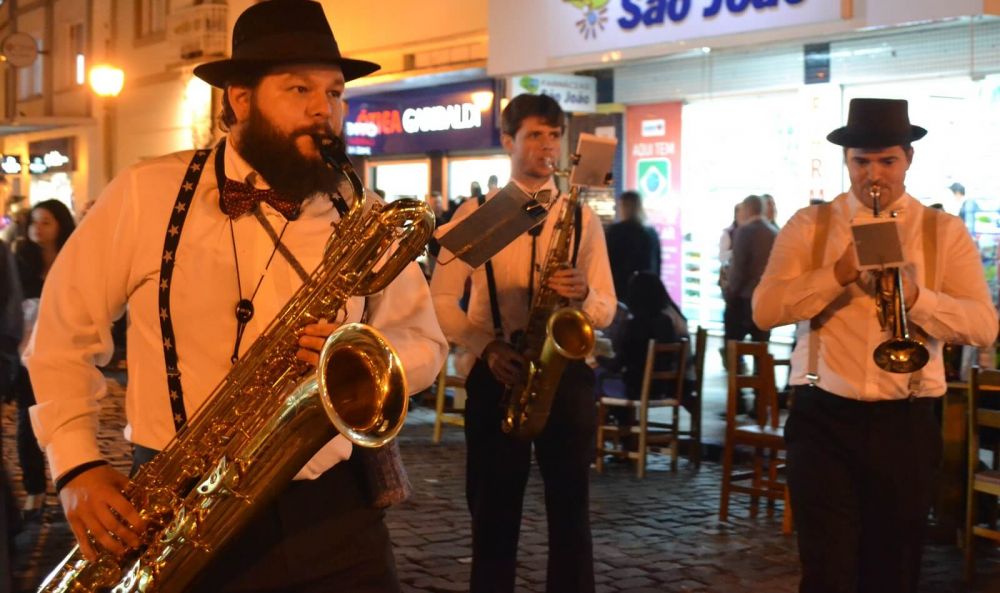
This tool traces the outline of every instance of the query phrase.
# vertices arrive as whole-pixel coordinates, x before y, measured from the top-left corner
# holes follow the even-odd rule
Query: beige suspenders
[[[812,269],[822,268],[829,231],[833,202],[825,202],[817,205],[817,218],[812,253]],[[819,323],[817,318],[812,318],[810,322],[810,329],[808,339],[808,361],[806,377],[810,385],[816,385],[819,380],[818,370],[819,354]]]
[[[938,213],[932,208],[924,208],[922,218],[922,235],[925,275],[925,286],[934,290],[936,279],[938,231]],[[812,269],[822,268],[831,220],[833,201],[817,205],[816,229],[812,249]],[[819,382],[818,370],[819,356],[819,324],[817,318],[812,318],[810,322],[807,357],[808,362],[806,378],[811,386]],[[909,384],[911,395],[916,392],[922,377],[922,370],[911,374]]]

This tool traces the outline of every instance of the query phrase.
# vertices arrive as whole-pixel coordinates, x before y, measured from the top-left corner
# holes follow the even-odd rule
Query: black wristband
[[[57,494],[68,483],[76,477],[89,470],[104,465],[108,465],[108,462],[104,460],[94,460],[77,466],[66,472],[55,481],[55,487]]]

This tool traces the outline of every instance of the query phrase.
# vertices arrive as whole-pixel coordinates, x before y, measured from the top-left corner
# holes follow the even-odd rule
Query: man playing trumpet
[[[909,123],[906,100],[856,99],[851,102],[847,125],[832,132],[827,139],[843,148],[851,184],[850,191],[829,203],[801,209],[779,233],[762,279],[753,296],[753,321],[763,329],[800,321],[792,360],[793,408],[785,427],[789,485],[799,540],[803,593],[916,592],[919,574],[922,540],[931,500],[934,476],[941,454],[941,432],[933,412],[933,402],[946,391],[941,349],[945,342],[988,346],[996,336],[997,316],[989,296],[978,251],[960,219],[923,206],[905,191],[904,180],[915,154],[910,143],[923,137],[927,131]],[[897,271],[861,272],[852,238],[851,225],[873,218],[878,211],[897,225],[904,263]],[[906,356],[926,347],[930,358],[924,368],[902,373],[876,363],[873,352],[894,340],[907,346]],[[911,337],[878,319],[876,301],[888,301],[889,317],[909,317]],[[880,282],[899,273],[899,284]]]

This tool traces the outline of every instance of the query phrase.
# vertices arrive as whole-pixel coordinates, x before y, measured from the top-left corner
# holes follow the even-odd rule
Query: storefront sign
[[[618,49],[652,44],[718,36],[837,20],[841,18],[841,2],[831,0],[556,0],[549,0],[547,4],[549,17],[555,26],[555,35],[549,41],[553,56]]]
[[[70,137],[37,141],[29,143],[29,173],[38,174],[47,172],[70,171],[76,169],[75,154],[75,139]]]
[[[597,54],[601,62],[615,61],[621,57],[620,50],[652,45],[702,40],[753,32],[837,22],[850,17],[849,6],[840,0],[506,0],[501,8],[491,8],[489,18],[491,43],[489,69],[491,74],[521,72],[547,68],[552,60]],[[539,15],[539,26],[524,23],[523,14]],[[500,40],[518,39],[517,43],[500,46]]]
[[[652,225],[656,228],[661,241],[661,277],[672,298],[680,305],[682,288],[682,258],[680,154],[681,136],[681,102],[629,106],[626,111],[626,171],[627,187],[636,189],[642,196],[644,208]]]
[[[512,98],[524,93],[531,94],[548,95],[555,99],[565,112],[591,113],[596,111],[597,84],[594,77],[559,74],[534,74],[510,78],[509,83],[509,96]]]
[[[15,67],[22,68],[31,66],[38,57],[38,46],[36,41],[32,36],[22,32],[18,32],[8,35],[0,44],[0,52],[5,60]]]
[[[42,174],[48,172],[48,167],[45,163],[43,157],[40,155],[30,155],[28,167],[29,173],[35,175]]]
[[[436,151],[469,150],[499,147],[499,139],[496,123],[493,81],[479,81],[411,91],[365,96],[348,102],[349,109],[344,131],[349,153],[359,155],[418,154]]]
[[[17,155],[4,154],[0,160],[0,170],[5,174],[15,175],[21,173],[22,169],[22,165],[20,159]]]

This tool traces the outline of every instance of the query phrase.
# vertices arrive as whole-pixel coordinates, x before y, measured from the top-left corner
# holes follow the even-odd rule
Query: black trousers
[[[472,517],[473,558],[470,585],[470,593],[510,593],[514,591],[517,551],[524,493],[530,468],[531,442],[519,442],[501,431],[503,386],[495,381],[486,364],[479,360],[468,376],[465,432],[467,443],[467,499]],[[582,362],[573,362],[565,371],[545,429],[534,441],[536,458],[544,481],[548,536],[547,593],[594,593],[593,555],[589,518],[589,470],[595,447],[596,416],[594,394],[595,383],[593,371]]]
[[[271,503],[265,506],[240,535],[233,539],[207,567],[191,590],[195,593],[244,592],[266,593],[396,593],[400,591],[392,548],[382,510],[369,506],[360,464],[347,461],[338,464],[315,480],[294,481]],[[151,459],[155,451],[136,446],[134,470],[142,463]]]
[[[770,337],[770,331],[758,328],[752,318],[752,302],[750,298],[735,297],[726,300],[726,305],[724,313],[724,330],[725,340],[743,341],[745,337],[749,336],[751,341],[768,342]]]
[[[863,402],[839,397],[812,386],[796,388],[794,403],[785,428],[789,488],[797,528],[802,574],[800,593],[916,593],[918,583],[923,539],[942,448],[940,426],[934,414],[934,397],[882,402]]]
[[[36,403],[27,369],[22,365],[17,372],[14,385],[14,390],[17,403],[17,427],[16,442],[19,464],[21,464],[23,484],[27,495],[46,493],[46,476],[44,455],[34,434],[30,419],[29,408]]]

